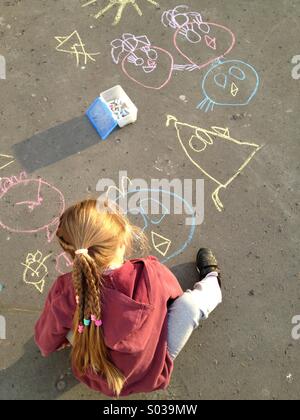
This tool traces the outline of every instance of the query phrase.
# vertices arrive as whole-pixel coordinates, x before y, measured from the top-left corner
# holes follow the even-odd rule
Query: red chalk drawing
[[[121,62],[122,69],[126,76],[133,81],[142,86],[149,89],[160,90],[168,84],[171,78],[174,65],[174,60],[172,55],[167,50],[152,45],[150,41],[146,35],[138,36],[129,33],[123,34],[122,38],[113,40],[111,43],[112,48],[111,52],[113,61],[117,64]],[[135,76],[135,74],[138,70],[139,74]],[[155,80],[151,78],[155,74]]]
[[[176,65],[174,69],[182,71],[186,70],[190,71],[202,69],[217,60],[228,54],[233,48],[235,44],[235,36],[230,29],[222,25],[215,23],[203,21],[203,17],[199,12],[189,11],[189,6],[183,5],[179,5],[173,9],[165,11],[162,15],[161,21],[164,26],[175,30],[174,37],[174,45],[177,50],[185,59],[190,64],[180,65]],[[214,56],[211,52],[215,52]]]
[[[226,32],[230,37],[230,44],[226,50],[220,51],[212,58],[210,60],[202,62],[197,62],[186,54],[183,49],[184,44],[183,42],[182,47],[179,47],[179,42],[178,42],[180,34],[182,34],[182,28],[177,29],[174,35],[174,43],[175,47],[180,54],[190,63],[196,67],[197,69],[201,69],[205,67],[226,55],[231,52],[236,42],[235,36],[233,32],[228,28],[222,25],[216,23],[208,22],[203,22],[203,25],[207,25],[209,32],[216,28],[220,29],[223,35],[222,38],[224,38]],[[217,51],[217,36],[212,36],[205,35],[206,46],[213,50]],[[195,56],[197,52],[195,48]],[[203,30],[202,27],[200,27],[200,30]]]
[[[67,253],[63,252],[57,256],[56,259],[56,270],[59,274],[63,275],[67,273],[72,269],[73,265],[73,263],[71,259]]]
[[[30,234],[45,231],[48,242],[52,241],[58,226],[60,217],[63,213],[65,209],[65,200],[63,194],[55,187],[41,178],[33,179],[27,179],[27,173],[23,172],[18,176],[8,177],[0,179],[0,227],[11,232],[17,233]]]

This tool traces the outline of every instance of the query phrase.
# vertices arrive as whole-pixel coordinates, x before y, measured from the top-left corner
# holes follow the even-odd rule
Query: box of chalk
[[[118,125],[121,128],[131,123],[134,123],[137,119],[138,110],[121,86],[117,85],[112,88],[100,93],[100,95],[92,104],[88,109],[86,113],[87,116],[102,139],[105,140]]]

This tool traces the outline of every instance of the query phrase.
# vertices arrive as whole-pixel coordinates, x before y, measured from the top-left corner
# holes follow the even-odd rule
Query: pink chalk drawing
[[[165,49],[152,45],[149,39],[146,35],[138,36],[128,33],[124,33],[120,39],[116,39],[111,42],[111,50],[112,58],[115,64],[119,64],[121,61],[122,70],[128,78],[145,88],[159,90],[166,86],[169,82],[171,78],[174,65],[174,60],[172,55]],[[138,76],[132,75],[136,70],[140,70]],[[158,80],[152,77],[154,73]]]
[[[56,267],[55,265],[56,270],[59,274],[63,275],[67,273],[72,269],[73,265],[73,263],[70,257],[66,252],[63,252],[57,256],[56,259]]]
[[[26,173],[22,172],[19,177],[15,176],[0,179],[0,227],[5,230],[15,233],[32,234],[44,231],[46,232],[47,241],[51,242],[55,235],[59,223],[60,217],[63,213],[65,209],[65,200],[62,192],[52,185],[41,178],[33,179],[29,179]]]
[[[229,28],[217,23],[203,21],[202,15],[198,12],[188,12],[189,7],[184,5],[180,5],[171,10],[165,11],[162,16],[161,22],[165,27],[169,27],[175,30],[173,41],[176,49],[188,64],[180,65],[175,65],[174,70],[186,71],[199,70],[205,67],[228,54],[233,48],[236,42],[235,35]],[[198,58],[200,54],[207,57],[200,62]],[[197,58],[191,58],[192,54]],[[191,44],[193,47],[191,51]]]

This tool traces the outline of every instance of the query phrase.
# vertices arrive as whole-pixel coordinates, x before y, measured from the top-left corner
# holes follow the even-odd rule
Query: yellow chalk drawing
[[[233,82],[231,86],[231,94],[234,98],[236,96],[239,91],[239,89],[234,82]]]
[[[130,178],[126,176],[123,176],[121,179],[121,188],[116,187],[118,186],[112,186],[114,185],[109,186],[106,192],[106,197],[108,198],[111,191],[114,190],[120,193],[121,196],[124,197],[127,191],[127,189],[125,183],[127,181],[130,183],[128,184],[132,184],[132,182]]]
[[[23,281],[27,284],[33,285],[40,293],[43,293],[44,288],[45,284],[45,280],[48,275],[48,269],[45,263],[48,258],[52,255],[51,253],[44,258],[43,255],[40,251],[36,251],[36,254],[30,253],[27,255],[25,263],[21,263],[25,268],[23,275]]]
[[[138,4],[137,5],[137,0],[107,0],[110,2],[94,16],[97,19],[102,16],[115,6],[117,6],[118,10],[114,20],[113,25],[117,25],[120,21],[124,10],[128,5],[132,5],[140,17],[143,14]],[[81,6],[85,7],[95,3],[99,0],[91,0]],[[146,0],[147,2],[152,4],[157,7],[159,7],[159,5],[156,1],[152,0]]]
[[[88,59],[95,62],[96,61],[93,56],[101,54],[100,52],[96,53],[86,53],[85,45],[77,31],[76,30],[68,36],[56,36],[55,39],[60,43],[56,48],[57,51],[67,53],[76,56],[76,62],[78,67],[80,64],[80,57],[83,56],[84,60],[83,62],[86,66]]]
[[[153,231],[151,231],[151,234],[152,244],[155,250],[163,256],[166,256],[172,243],[171,240]]]
[[[13,156],[8,155],[0,154],[0,170],[4,169],[5,168],[15,162],[15,160]]]
[[[247,166],[254,156],[263,146],[248,142],[242,142],[231,137],[228,128],[218,127],[211,127],[211,130],[202,129],[202,128],[188,124],[179,122],[176,117],[168,114],[166,126],[169,127],[171,122],[173,122],[176,130],[178,139],[186,155],[189,159],[201,172],[218,185],[218,186],[212,194],[213,202],[220,213],[224,207],[219,197],[219,193],[221,189],[226,189],[228,186],[243,170]],[[219,146],[224,147],[225,143],[235,147],[242,147],[246,155],[241,164],[237,163],[236,160],[242,158],[239,154],[235,160],[235,156],[231,156],[234,167],[229,169],[231,176],[224,174],[213,175],[203,168],[208,164],[207,156],[200,154],[214,145],[218,148]],[[216,177],[221,178],[223,175],[224,181],[221,181]]]

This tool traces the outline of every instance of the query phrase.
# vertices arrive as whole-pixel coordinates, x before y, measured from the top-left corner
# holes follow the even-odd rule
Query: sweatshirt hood
[[[144,259],[126,261],[123,266],[106,274],[102,294],[103,301],[102,308],[103,333],[106,346],[112,350],[125,353],[135,353],[143,351],[147,344],[148,339],[143,332],[143,327],[153,310],[149,273],[150,266],[148,261]]]

